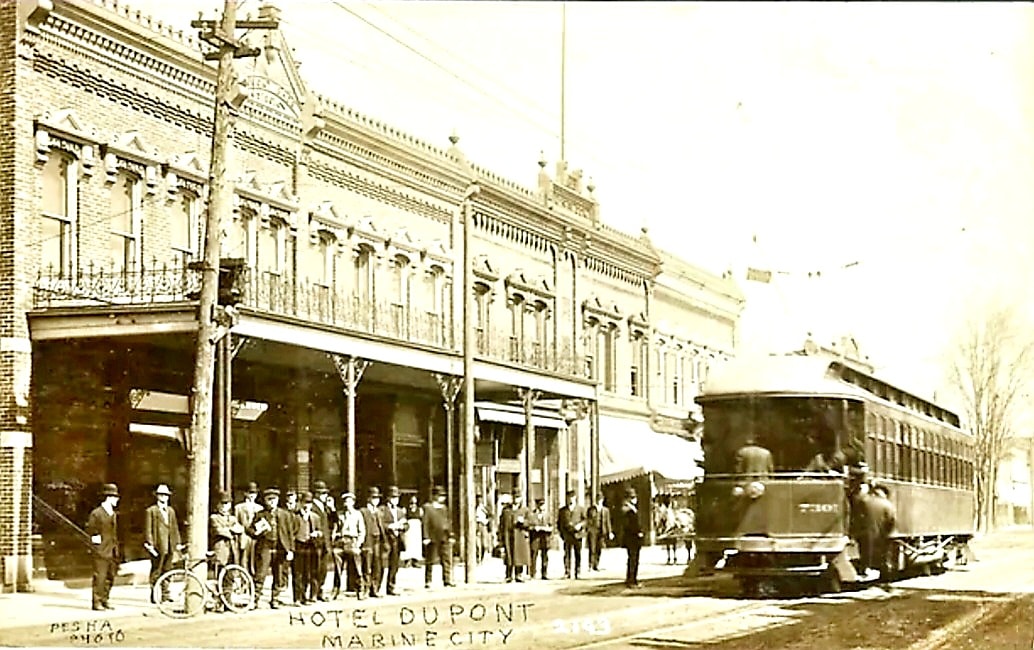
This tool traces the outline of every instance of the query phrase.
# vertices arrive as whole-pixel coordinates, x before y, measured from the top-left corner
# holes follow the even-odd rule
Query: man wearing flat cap
[[[117,528],[118,524],[115,509],[119,499],[119,492],[116,484],[104,484],[101,489],[102,503],[90,513],[86,526],[86,532],[90,537],[93,553],[92,598],[92,609],[97,610],[115,609],[109,604],[109,595],[121,557],[121,551],[118,538]]]
[[[364,599],[366,592],[366,581],[363,573],[362,558],[362,548],[366,533],[364,516],[355,507],[355,495],[350,492],[346,492],[341,495],[343,509],[340,515],[336,534],[335,550],[340,549],[343,563],[342,572],[346,580],[349,569],[355,572],[358,600]]]
[[[425,588],[431,588],[434,562],[440,562],[442,569],[443,582],[446,587],[453,586],[452,577],[452,541],[451,516],[448,508],[445,503],[446,499],[446,492],[441,486],[437,486],[433,489],[431,502],[424,508],[424,516],[422,524],[424,539]]]
[[[318,560],[316,549],[322,547],[325,539],[329,533],[325,528],[322,516],[313,509],[314,496],[309,492],[304,492],[301,496],[297,516],[296,541],[296,556],[292,565],[292,576],[294,588],[294,597],[297,604],[312,604],[320,594],[321,585],[317,578]]]
[[[144,548],[150,554],[151,564],[149,579],[151,590],[151,602],[155,602],[158,597],[166,601],[169,597],[167,586],[159,596],[153,592],[157,579],[165,572],[172,568],[174,553],[182,549],[180,535],[176,513],[169,503],[171,491],[167,484],[162,483],[155,488],[156,503],[148,507],[145,512],[144,535]]]
[[[397,595],[396,580],[400,562],[402,535],[408,527],[405,511],[399,506],[400,491],[397,486],[392,485],[387,488],[387,502],[381,509],[380,514],[385,533],[384,556],[387,578],[386,591],[387,595]]]
[[[265,577],[272,571],[272,582],[270,596],[270,608],[275,609],[281,605],[280,595],[287,582],[287,569],[294,556],[294,523],[292,514],[279,506],[280,491],[276,488],[267,488],[263,493],[264,509],[257,514],[248,532],[255,540],[255,549],[256,569],[255,580],[257,605],[264,590]]]
[[[249,482],[245,488],[243,501],[235,505],[233,513],[245,530],[250,528],[258,512],[262,510],[262,504],[258,501],[259,491],[257,483]],[[237,535],[239,563],[254,577],[256,568],[254,550],[255,552],[254,542],[248,534]]]
[[[369,593],[370,597],[380,597],[380,587],[384,574],[385,547],[386,531],[380,513],[380,490],[376,487],[370,487],[368,491],[367,505],[361,511],[366,529],[366,536],[363,542],[362,549],[363,566],[364,574],[368,582]]]
[[[244,528],[232,512],[232,494],[227,491],[221,491],[217,496],[216,510],[210,516],[209,526],[210,542],[209,547],[214,554],[215,574],[217,575],[222,566],[232,563],[237,563],[235,538],[244,532]]]

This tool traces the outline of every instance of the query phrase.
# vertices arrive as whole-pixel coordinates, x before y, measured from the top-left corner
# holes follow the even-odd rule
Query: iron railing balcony
[[[397,301],[375,302],[364,296],[341,293],[324,284],[296,280],[284,275],[245,268],[234,285],[240,292],[240,304],[256,312],[284,316],[453,352],[459,352],[458,330],[445,315]],[[200,290],[200,271],[189,267],[155,263],[137,272],[126,272],[112,267],[102,268],[91,263],[72,276],[51,270],[40,273],[33,287],[33,304],[36,309],[106,305],[151,305],[195,300]],[[521,341],[509,331],[477,327],[475,355],[487,359],[574,377],[584,376],[586,357],[576,357],[571,340],[562,340],[556,345],[534,341]]]

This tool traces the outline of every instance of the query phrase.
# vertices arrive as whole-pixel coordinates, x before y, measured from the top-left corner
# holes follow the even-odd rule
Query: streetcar
[[[733,574],[746,594],[772,593],[787,587],[836,592],[845,583],[872,579],[859,554],[860,536],[852,518],[864,510],[857,498],[859,484],[877,481],[887,487],[896,511],[896,524],[885,547],[884,579],[914,572],[937,572],[971,558],[968,544],[974,533],[974,459],[972,437],[961,429],[957,414],[893,386],[843,361],[804,355],[785,355],[733,361],[711,374],[696,400],[704,412],[704,479],[697,492],[696,544],[700,568]],[[770,453],[768,471],[745,474],[737,454],[749,444]],[[828,468],[815,463],[815,459],[827,459]]]

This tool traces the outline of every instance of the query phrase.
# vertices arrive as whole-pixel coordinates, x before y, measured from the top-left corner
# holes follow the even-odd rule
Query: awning
[[[694,481],[704,473],[699,463],[703,460],[701,445],[672,434],[658,433],[651,428],[648,422],[600,415],[600,481],[605,484],[618,482],[653,473],[669,481]]]
[[[525,414],[522,408],[505,404],[486,402],[475,403],[475,409],[480,420],[520,426],[524,428],[526,420]],[[531,419],[532,424],[537,428],[543,428],[562,429],[567,427],[566,421],[557,414],[538,410],[534,410]]]

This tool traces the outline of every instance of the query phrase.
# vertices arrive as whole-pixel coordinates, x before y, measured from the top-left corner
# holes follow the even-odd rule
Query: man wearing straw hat
[[[149,581],[152,590],[150,602],[155,602],[156,596],[153,592],[156,582],[161,575],[172,568],[174,552],[181,550],[181,541],[178,523],[175,511],[169,503],[171,491],[167,484],[162,483],[155,488],[156,503],[145,510],[144,547],[150,555],[151,565]],[[164,601],[169,595],[167,589],[160,596]]]

